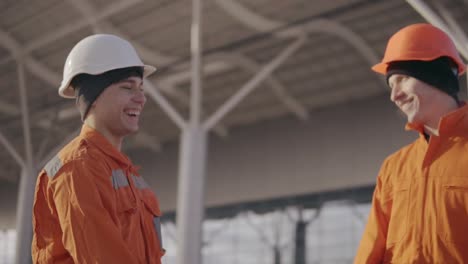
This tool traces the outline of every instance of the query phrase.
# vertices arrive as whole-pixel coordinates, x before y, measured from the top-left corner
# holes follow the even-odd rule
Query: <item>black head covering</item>
[[[387,83],[392,74],[402,74],[413,77],[434,87],[446,93],[452,97],[459,103],[458,95],[459,89],[458,74],[456,66],[453,63],[448,57],[441,57],[431,61],[420,61],[416,60],[404,61],[398,61],[390,63],[388,67],[386,77]]]
[[[124,68],[112,70],[106,72],[98,75],[93,75],[84,73],[76,76],[71,81],[70,85],[74,88],[77,100],[78,107],[81,115],[81,119],[84,121],[89,111],[92,104],[104,90],[112,84],[117,83],[130,77],[135,76],[142,78],[143,74],[143,67],[127,67],[129,68]]]

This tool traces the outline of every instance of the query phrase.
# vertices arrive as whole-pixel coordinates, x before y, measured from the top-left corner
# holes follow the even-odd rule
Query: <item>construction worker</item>
[[[465,72],[466,68],[449,36],[441,30],[429,24],[415,24],[403,28],[390,38],[382,61],[371,68],[375,71],[385,76],[391,91],[390,99],[407,117],[407,130],[416,130],[419,134],[419,138],[388,157],[384,162],[378,176],[369,217],[355,260],[355,264],[374,263],[419,263],[468,263],[468,237],[466,230],[468,219],[468,106],[458,98],[459,86],[458,78]]]
[[[146,101],[142,86],[143,79],[155,71],[154,67],[143,64],[132,45],[125,40],[113,35],[97,34],[85,38],[75,45],[66,59],[59,95],[66,98],[75,98],[83,123],[80,135],[67,144],[45,167],[38,176],[33,210],[33,230],[32,257],[34,263],[87,263],[118,264],[144,263],[160,264],[163,253],[159,218],[161,214],[156,196],[131,162],[121,151],[122,142],[125,136],[137,132],[139,125],[139,117]]]

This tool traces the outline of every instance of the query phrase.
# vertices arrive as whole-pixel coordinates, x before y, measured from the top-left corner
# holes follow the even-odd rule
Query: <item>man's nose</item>
[[[395,102],[400,96],[401,98],[401,89],[397,83],[396,86],[395,84],[391,90],[390,98],[392,102]]]
[[[146,101],[146,97],[144,91],[140,90],[138,91],[137,91],[133,97],[133,99],[134,101],[143,105],[144,105]]]

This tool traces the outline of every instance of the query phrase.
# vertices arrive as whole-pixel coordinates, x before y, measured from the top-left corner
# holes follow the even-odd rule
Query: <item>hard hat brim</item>
[[[378,63],[371,67],[371,69],[375,72],[385,75],[387,70],[388,64],[386,63]]]
[[[72,78],[66,82],[61,84],[58,91],[59,95],[64,98],[72,99],[76,98],[74,90],[70,85],[71,79],[74,79]],[[143,78],[146,78],[152,74],[157,70],[154,66],[148,65],[143,65]],[[88,73],[91,74],[96,75],[104,73],[105,72],[98,72],[94,73]],[[75,76],[79,74],[81,73],[76,73]]]
[[[388,64],[393,62],[395,61],[389,61],[387,62],[381,62],[371,67],[372,70],[377,73],[384,75],[386,75],[387,72]],[[460,62],[460,61],[450,56],[446,56],[448,57],[457,65],[458,73],[459,77],[460,76],[466,72],[466,66]],[[436,56],[435,58],[430,58],[424,59],[416,58],[412,60],[415,60],[430,61],[438,58]],[[407,59],[410,60],[412,59]]]

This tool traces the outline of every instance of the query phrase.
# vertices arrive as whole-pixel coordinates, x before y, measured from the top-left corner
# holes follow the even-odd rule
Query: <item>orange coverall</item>
[[[442,263],[447,264],[468,263],[468,106],[466,105],[445,116],[439,123],[439,136],[431,136],[428,143],[423,134],[423,128],[408,125],[406,129],[414,129],[420,132],[419,139],[388,157],[383,164],[379,175],[373,197],[371,212],[355,260],[354,264],[374,263],[431,264]]]
[[[83,124],[81,133],[58,153],[45,167],[40,173],[37,181],[33,211],[33,232],[32,253],[33,263],[76,263],[129,264],[133,263],[146,264],[160,264],[163,251],[160,229],[160,218],[161,214],[156,197],[142,177],[137,174],[136,169],[128,158],[119,151],[97,131]]]

